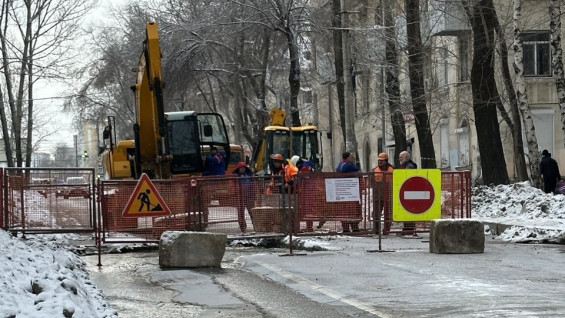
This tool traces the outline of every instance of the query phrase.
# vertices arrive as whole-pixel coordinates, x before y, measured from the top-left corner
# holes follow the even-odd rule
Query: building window
[[[446,85],[449,84],[449,59],[448,61],[449,56],[449,52],[447,48],[443,47],[439,49],[441,50],[440,51],[439,71],[438,78],[439,86],[441,87]]]
[[[461,82],[466,82],[470,80],[469,70],[470,42],[470,38],[466,36],[459,38],[459,50],[460,74],[459,74]]]
[[[542,31],[538,32],[526,32],[522,33],[523,49],[524,75],[527,76],[551,76],[551,59],[550,34],[546,31]]]

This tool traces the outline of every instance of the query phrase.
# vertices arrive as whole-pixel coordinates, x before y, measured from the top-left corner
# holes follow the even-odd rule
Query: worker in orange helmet
[[[284,163],[284,157],[280,154],[272,154],[271,157],[271,180],[268,186],[266,194],[278,193],[282,193],[282,185],[284,182],[285,173],[285,169],[283,165]]]
[[[375,169],[374,168],[375,177],[375,181],[382,181],[383,176],[382,172],[392,172],[393,170],[393,166],[388,162],[389,158],[388,154],[383,152],[378,155],[378,163]]]
[[[373,219],[376,224],[377,234],[380,232],[381,224],[381,213],[383,210],[384,204],[389,193],[389,185],[385,185],[383,182],[383,172],[393,172],[393,167],[388,161],[389,157],[387,153],[383,152],[378,155],[378,163],[374,171],[374,180],[375,180],[373,188]],[[390,221],[390,217],[385,218],[385,232],[389,232],[391,223]],[[384,213],[388,213],[390,209],[385,209]]]

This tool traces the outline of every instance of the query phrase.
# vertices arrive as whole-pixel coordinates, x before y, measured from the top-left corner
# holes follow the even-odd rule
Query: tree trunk
[[[2,62],[4,78],[6,86],[6,92],[8,96],[8,102],[10,109],[11,120],[13,120],[16,112],[15,97],[13,93],[13,88],[12,75],[10,71],[10,67],[9,54],[7,46],[7,39],[5,35],[5,31],[8,23],[8,6],[6,5],[3,12],[0,13],[0,17],[3,17],[3,24],[0,28],[0,41],[2,53]],[[7,114],[3,108],[1,114],[2,116],[2,127],[3,135],[8,167],[14,167],[14,157],[12,143],[13,140],[12,135],[8,130],[8,121]],[[14,126],[12,126],[12,133],[14,130]]]
[[[541,187],[540,170],[539,166],[540,160],[540,154],[532,114],[528,102],[526,87],[523,73],[524,69],[523,60],[523,51],[521,37],[520,20],[521,22],[521,0],[514,0],[514,43],[513,47],[514,51],[514,66],[516,82],[516,94],[520,111],[524,122],[530,162],[530,168],[532,183],[535,187]]]
[[[392,12],[392,0],[386,0],[386,6],[384,10],[385,38],[385,60],[386,84],[385,88],[388,98],[388,102],[391,121],[395,143],[394,165],[398,167],[399,163],[398,159],[400,151],[407,149],[406,136],[406,130],[404,118],[400,105],[400,90],[398,76],[398,65],[396,45],[396,38]],[[385,140],[385,136],[383,136],[383,144]]]
[[[343,137],[345,138],[346,134],[345,119],[345,108],[344,85],[343,56],[342,37],[341,4],[341,0],[332,0],[332,8],[333,12],[332,19],[334,51],[334,63],[336,75],[336,85],[339,109],[339,119]]]
[[[295,31],[292,27],[288,26],[286,29],[286,33],[288,44],[289,53],[290,61],[289,80],[290,90],[290,109],[292,124],[292,126],[297,127],[302,125],[301,123],[298,105],[298,96],[300,89],[300,60],[297,39]]]
[[[11,140],[7,122],[7,115],[4,107],[0,107],[0,123],[2,127],[2,134],[5,152],[6,152],[7,163],[9,167],[13,166],[12,154],[12,150],[10,144],[10,140]],[[0,100],[4,101],[4,95],[0,87]]]
[[[517,181],[524,181],[528,180],[528,174],[525,160],[524,145],[522,135],[522,127],[518,104],[516,97],[516,92],[512,83],[508,62],[508,48],[506,42],[506,38],[504,30],[500,25],[498,17],[495,10],[494,17],[495,29],[498,35],[498,39],[500,48],[500,55],[501,59],[503,80],[506,90],[509,102],[509,107],[512,118],[510,119],[503,106],[499,109],[511,131],[513,140],[513,146],[514,160],[516,172],[516,177]]]
[[[405,0],[406,17],[407,27],[407,42],[410,88],[413,109],[420,150],[422,168],[436,168],[436,163],[434,147],[426,104],[426,99],[424,87],[423,60],[423,54],[420,30],[420,12],[419,8],[420,4],[420,0]]]
[[[356,84],[355,79],[355,67],[353,58],[351,52],[351,35],[349,29],[349,19],[348,15],[349,9],[349,4],[344,0],[342,4],[342,9],[345,15],[342,19],[342,25],[343,29],[342,36],[343,46],[342,44],[344,66],[343,64],[344,75],[343,79],[344,85],[345,126],[346,127],[345,144],[345,150],[355,153],[356,162],[357,166],[359,159],[354,124],[356,111],[355,106],[356,99],[355,92],[355,88]]]
[[[473,106],[479,151],[480,151],[483,180],[485,184],[507,184],[509,181],[500,134],[500,129],[497,116],[497,105],[501,104],[494,75],[494,56],[495,44],[493,15],[494,11],[492,0],[478,0],[467,10],[473,32],[474,51],[471,74],[473,102]]]
[[[565,75],[563,67],[562,55],[561,40],[560,36],[561,24],[560,19],[561,15],[560,2],[557,0],[550,0],[549,12],[550,16],[551,44],[552,48],[552,67],[553,67],[558,99],[561,118],[561,127],[564,137],[565,135]]]
[[[244,42],[245,38],[242,31],[234,40],[234,57],[235,69],[232,78],[234,97],[234,111],[235,133],[237,137],[241,137],[241,132],[245,129],[244,126],[246,126],[244,122],[244,107],[242,87],[241,79],[242,61],[242,56],[244,53]]]
[[[34,53],[30,45],[29,63],[27,68],[28,70],[28,78],[27,97],[28,101],[27,118],[27,134],[26,138],[25,161],[25,167],[31,167],[31,161],[33,149],[33,127],[34,129],[33,116],[34,105],[33,96],[34,98],[33,91],[34,84],[33,77],[33,60],[32,58]]]
[[[265,127],[269,119],[267,107],[265,99],[267,87],[266,83],[267,79],[267,69],[269,61],[271,36],[271,31],[267,28],[264,29],[263,36],[262,56],[261,65],[261,75],[259,79],[259,88],[257,93],[257,97],[260,102],[260,107],[256,111],[255,115],[260,128]],[[253,136],[257,136],[256,140],[251,145],[256,145],[259,141],[259,136],[263,136],[263,131],[259,130],[254,132]]]

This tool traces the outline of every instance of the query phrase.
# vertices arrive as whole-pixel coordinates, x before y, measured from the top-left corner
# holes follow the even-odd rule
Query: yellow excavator
[[[225,124],[222,116],[217,113],[198,113],[194,111],[164,112],[163,87],[161,68],[161,52],[159,42],[157,22],[146,23],[146,39],[144,43],[144,49],[139,60],[136,83],[132,88],[135,97],[136,115],[137,120],[133,127],[134,135],[134,140],[121,140],[116,142],[116,137],[113,131],[114,122],[112,117],[107,118],[109,122],[103,133],[103,139],[110,139],[110,146],[102,154],[102,161],[104,169],[103,179],[137,179],[145,172],[150,178],[167,179],[181,176],[200,175],[204,168],[202,159],[203,147],[219,146],[225,149],[226,161],[226,168],[230,155],[230,145]]]
[[[269,125],[263,129],[263,135],[255,149],[252,157],[251,166],[255,173],[261,175],[266,174],[270,174],[270,162],[273,154],[280,154],[285,158],[289,159],[293,156],[296,155],[309,160],[314,164],[315,170],[321,170],[323,161],[321,155],[318,128],[314,125],[309,125],[294,127],[289,127],[285,126],[286,111],[278,108],[272,108],[269,114],[270,120]]]

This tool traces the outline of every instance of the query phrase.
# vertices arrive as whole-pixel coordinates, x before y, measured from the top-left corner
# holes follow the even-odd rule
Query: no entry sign
[[[435,196],[435,191],[430,181],[420,176],[413,176],[404,181],[400,188],[399,199],[402,206],[409,212],[416,214],[420,214],[426,212],[433,204]]]
[[[441,202],[440,198],[441,188],[441,171],[438,169],[395,169],[393,172],[393,221],[426,221],[441,218]]]

